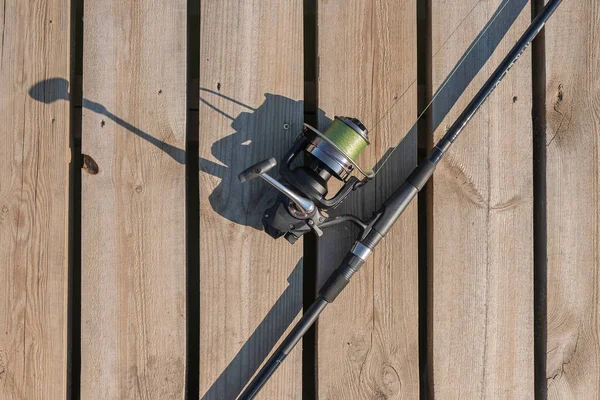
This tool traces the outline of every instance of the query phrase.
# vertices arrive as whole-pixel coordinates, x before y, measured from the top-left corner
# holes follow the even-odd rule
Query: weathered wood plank
[[[598,269],[600,262],[598,239],[599,235],[599,189],[600,83],[598,79],[600,60],[600,5],[596,0],[577,1],[564,1],[546,28],[546,54],[547,84],[546,103],[547,129],[546,133],[547,153],[547,232],[548,244],[547,317],[547,386],[549,399],[596,399],[600,390],[600,349],[598,312]]]
[[[366,218],[396,189],[416,164],[417,154],[416,130],[410,125],[417,116],[416,51],[416,1],[392,2],[355,0],[351,1],[323,0],[318,2],[318,49],[319,53],[318,104],[323,111],[319,115],[319,128],[324,131],[335,115],[358,117],[370,130],[371,145],[361,159],[364,167],[370,167],[390,148],[402,139],[402,144],[374,182],[349,197],[336,213],[354,213]],[[318,393],[322,399],[419,398],[418,325],[417,202],[411,205],[368,262],[334,303],[324,313],[318,323]],[[346,226],[326,231],[318,246],[319,270],[319,285],[323,284],[331,271],[337,266],[356,238],[357,232]],[[397,103],[387,116],[385,111]]]
[[[533,278],[532,187],[531,56],[528,50],[483,106],[439,165],[433,180],[432,261],[430,275],[431,302],[430,307],[431,335],[430,384],[433,395],[441,399],[457,398],[480,399],[513,398],[518,399],[533,398]],[[484,35],[440,94],[433,107],[434,140],[438,140],[474,95],[530,23],[530,8],[526,0],[479,2],[475,0],[452,2],[432,0],[433,89],[437,90],[480,32]],[[488,30],[483,29],[489,21],[493,21]]]
[[[82,178],[82,349],[81,398],[123,398],[168,399],[183,398],[185,370],[185,290],[186,286],[185,187],[186,55],[186,0],[122,1],[85,1],[84,49],[83,122],[82,151],[97,163],[98,174],[93,174],[93,166],[88,167]]]
[[[211,0],[201,2],[201,29],[200,100],[199,117],[201,222],[200,245],[200,304],[200,394],[203,399],[234,399],[258,369],[264,359],[302,309],[302,242],[291,245],[282,239],[275,241],[261,231],[261,216],[266,204],[277,195],[261,179],[241,184],[236,175],[252,164],[270,157],[281,158],[303,126],[303,61],[302,0],[279,2],[256,0],[242,2],[231,0]],[[258,396],[265,399],[301,398],[301,346],[297,346]]]
[[[0,149],[0,325],[0,399],[66,398],[67,369],[66,331],[67,323],[67,225],[70,104],[60,100],[66,93],[69,71],[70,12],[68,0],[41,0],[28,2],[7,0],[0,12],[2,31],[0,54],[0,117],[3,134]]]

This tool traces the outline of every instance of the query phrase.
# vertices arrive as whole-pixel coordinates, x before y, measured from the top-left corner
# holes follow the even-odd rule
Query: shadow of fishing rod
[[[199,99],[202,105],[228,119],[232,132],[215,140],[210,146],[210,152],[215,161],[200,157],[197,161],[199,170],[220,179],[218,185],[213,189],[208,197],[211,206],[216,213],[237,224],[251,227],[262,231],[261,215],[266,203],[275,198],[275,192],[261,190],[260,196],[241,189],[238,184],[237,175],[247,164],[253,164],[265,157],[265,143],[277,141],[283,143],[294,140],[293,132],[298,127],[290,125],[288,131],[280,129],[294,116],[302,115],[303,101],[294,100],[277,94],[265,93],[263,102],[259,107],[254,108],[228,96],[206,88],[199,88],[202,95]],[[102,104],[83,97],[82,107],[103,116],[163,151],[180,164],[193,163],[197,160],[186,160],[186,152],[151,135],[112,113]],[[69,91],[69,82],[62,78],[51,78],[37,83],[29,89],[29,95],[37,101],[48,104],[61,100],[73,102],[73,97]],[[221,99],[242,108],[237,112],[231,115],[215,105]],[[198,140],[198,132],[188,132],[187,140]],[[282,145],[273,155],[279,159],[285,153]],[[282,134],[286,135],[284,142],[280,139]],[[229,199],[236,199],[234,204]]]
[[[120,118],[109,111],[103,105],[85,98],[81,101],[83,107],[96,113],[102,115],[136,135],[152,144],[166,153],[176,161],[181,164],[185,164],[185,150],[180,149],[154,137]],[[58,100],[71,101],[71,95],[69,91],[69,83],[66,79],[60,78],[51,78],[37,83],[29,89],[29,95],[36,100],[46,104],[50,104]]]
[[[201,400],[212,400],[235,399],[250,380],[280,338],[298,315],[302,308],[303,259],[300,259],[288,278],[288,285],[254,331],[249,337],[232,360],[201,398]]]

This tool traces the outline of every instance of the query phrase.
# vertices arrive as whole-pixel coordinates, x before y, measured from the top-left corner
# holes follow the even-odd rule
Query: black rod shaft
[[[443,156],[481,106],[499,84],[502,79],[523,53],[536,36],[542,29],[547,21],[552,15],[562,0],[550,0],[531,24],[492,74],[446,133],[435,146],[426,160],[421,163],[413,172],[406,181],[382,206],[381,216],[375,224],[367,240],[369,247],[373,248],[389,230],[394,223],[433,174],[437,165]]]
[[[432,175],[436,166],[445,153],[467,124],[543,27],[546,22],[554,12],[562,0],[550,0],[510,51],[448,131],[436,145],[426,160],[417,167],[405,182],[384,204],[377,220],[369,232],[359,243],[364,248],[370,249],[366,255],[375,247],[410,203]],[[302,317],[275,352],[242,393],[238,400],[252,400],[276,370],[281,363],[317,319],[328,303],[332,302],[348,283],[351,277],[361,266],[364,260],[356,256],[353,249],[342,264],[332,275],[321,290],[321,294]]]

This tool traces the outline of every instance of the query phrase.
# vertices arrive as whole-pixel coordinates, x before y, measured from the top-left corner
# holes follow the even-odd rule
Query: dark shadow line
[[[234,121],[235,119],[234,117],[226,113],[220,109],[210,103],[206,100],[200,96],[199,101],[206,105],[213,110],[231,120]],[[200,88],[200,90],[208,90],[206,89]],[[211,92],[213,91],[208,91]]]
[[[71,27],[70,42],[71,54],[69,78],[71,82],[77,82],[73,87],[73,101],[69,101],[70,120],[69,133],[69,146],[71,150],[71,158],[68,170],[69,179],[68,200],[68,284],[67,311],[67,348],[66,399],[71,400],[80,400],[81,376],[81,170],[80,166],[81,152],[82,113],[80,100],[82,96],[81,78],[83,73],[83,22],[84,0],[72,0],[70,7],[70,19]],[[42,91],[46,100],[46,90],[45,86]]]
[[[236,355],[200,400],[233,400],[238,396],[283,334],[302,309],[302,302],[301,298],[303,274],[303,259],[300,259],[288,279],[289,285],[281,295],[252,334],[243,345]]]
[[[224,177],[227,172],[229,168],[226,166],[221,165],[209,160],[202,158],[198,156],[197,158],[199,161],[199,170],[214,176]]]
[[[317,0],[303,0],[303,32],[304,46],[303,50],[304,76],[304,121],[313,126],[317,126],[318,104],[317,83],[317,59],[318,55],[317,42]],[[302,340],[302,400],[313,400],[318,398],[318,378],[317,345],[318,321],[306,332]],[[302,300],[304,313],[317,298],[317,271],[318,237],[312,232],[303,237],[303,287]]]
[[[430,397],[429,384],[429,365],[428,360],[429,352],[429,329],[428,316],[429,311],[428,292],[428,273],[430,262],[430,254],[432,210],[429,201],[432,191],[431,180],[418,194],[418,305],[419,337],[418,341],[419,351],[419,396],[421,400],[426,400]],[[417,0],[417,63],[418,101],[417,115],[421,114],[432,98],[432,51],[431,0]],[[429,109],[418,123],[417,127],[418,133],[418,163],[422,162],[434,145],[430,139],[432,134],[431,127],[432,121]]]
[[[547,400],[547,380],[546,376],[547,356],[547,212],[546,169],[547,157],[546,134],[546,63],[545,30],[544,28],[532,42],[532,102],[533,147],[533,276],[534,298],[533,302],[534,324],[534,399],[539,400]],[[544,0],[532,0],[532,20],[544,8]]]
[[[170,154],[173,158],[185,163],[186,182],[185,187],[186,233],[186,353],[185,380],[185,399],[198,399],[200,394],[200,262],[200,194],[199,171],[197,161],[199,157],[199,112],[191,110],[198,107],[196,100],[198,96],[198,81],[200,66],[200,0],[187,0],[187,65],[186,128],[185,151],[169,146]],[[152,138],[156,146],[165,150],[165,145],[148,135],[144,136],[138,135],[147,139]]]
[[[239,105],[252,111],[258,110],[238,100],[232,98],[210,89],[201,87],[199,92],[205,92],[218,96],[227,100],[235,104]],[[210,106],[207,102],[206,104]],[[221,110],[216,110],[219,111]]]

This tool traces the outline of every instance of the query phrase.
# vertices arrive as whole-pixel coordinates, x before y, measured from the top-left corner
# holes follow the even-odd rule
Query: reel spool
[[[307,124],[281,162],[279,170],[281,177],[281,182],[266,174],[277,164],[275,160],[271,159],[260,162],[240,173],[239,178],[241,182],[258,177],[262,178],[282,193],[275,205],[266,211],[263,217],[263,224],[267,233],[275,238],[285,236],[287,240],[293,243],[302,235],[312,230],[320,236],[322,232],[319,226],[323,224],[329,226],[333,225],[326,217],[324,212],[339,205],[349,193],[363,185],[374,176],[372,172],[366,172],[361,169],[357,161],[360,155],[369,144],[368,132],[365,126],[356,118],[340,117],[336,116],[332,124],[322,133],[313,127]],[[333,177],[345,184],[332,197],[328,197],[328,182]],[[364,177],[359,179],[351,173],[358,172]],[[306,155],[301,163],[297,162],[299,155]]]
[[[357,119],[353,118],[341,117],[336,116],[333,122],[323,134],[309,125],[305,126],[317,135],[305,150],[328,166],[334,175],[340,180],[344,180],[348,177],[355,167],[364,175],[357,162],[358,158],[364,149],[370,144],[366,127]]]

